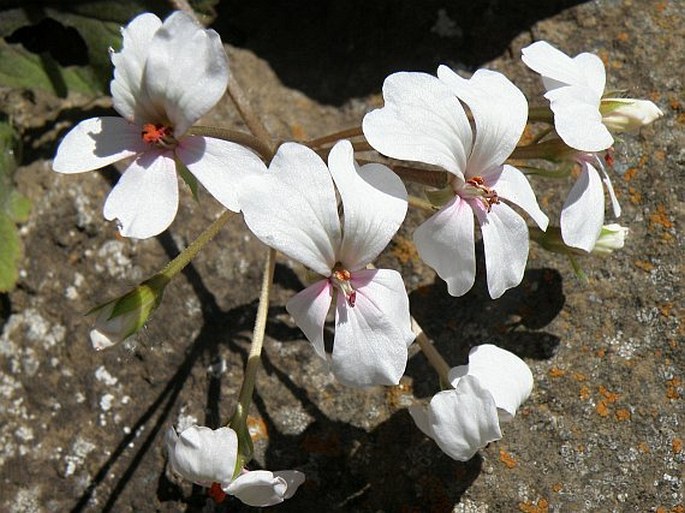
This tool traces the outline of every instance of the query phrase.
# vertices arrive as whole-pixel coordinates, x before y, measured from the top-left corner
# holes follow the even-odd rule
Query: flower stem
[[[271,146],[255,136],[242,132],[221,127],[207,126],[194,126],[188,131],[193,135],[212,137],[236,143],[251,148],[261,155],[267,161],[272,157],[273,153]]]
[[[450,369],[450,367],[434,346],[416,320],[412,316],[411,320],[412,326],[412,330],[416,335],[416,340],[430,364],[434,367],[442,383],[449,384],[448,374]]]
[[[234,74],[230,74],[228,85],[228,92],[239,113],[254,136],[262,142],[265,146],[270,148],[269,161],[273,154],[273,142],[269,133],[261,121],[252,108],[240,85],[235,78]]]
[[[529,108],[528,117],[528,122],[543,122],[552,124],[554,121],[554,115],[550,108],[546,106],[542,106],[540,107],[533,107]]]
[[[243,411],[246,413],[250,406],[254,389],[256,374],[260,364],[261,353],[265,334],[269,305],[269,301],[274,273],[276,251],[270,248],[268,254],[265,266],[258,307],[250,350],[247,361],[245,373],[239,396],[239,404]]]
[[[364,135],[360,125],[323,136],[306,142],[305,144],[311,148],[315,149],[325,145],[337,142],[338,140],[361,136]]]
[[[438,188],[442,188],[446,187],[449,181],[449,173],[444,171],[436,170],[421,169],[370,160],[361,159],[356,161],[360,165],[371,163],[381,164],[389,166],[398,176],[404,180],[420,184]]]
[[[206,244],[214,238],[225,224],[236,214],[230,211],[226,210],[214,221],[186,248],[165,266],[159,274],[171,279],[190,263],[190,262]]]

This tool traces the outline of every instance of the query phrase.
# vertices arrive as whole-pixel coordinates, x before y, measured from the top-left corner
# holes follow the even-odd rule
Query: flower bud
[[[600,108],[602,115],[602,122],[610,131],[617,132],[625,132],[634,131],[653,122],[657,119],[663,116],[663,112],[652,102],[647,100],[626,99],[618,98],[607,98],[602,100]]]
[[[629,229],[618,224],[614,223],[602,227],[599,237],[591,252],[598,255],[606,255],[611,254],[614,250],[624,248],[625,239],[629,231]]]
[[[151,314],[161,302],[164,289],[169,281],[169,277],[159,274],[142,283],[126,294],[116,299],[94,308],[87,315],[96,314],[95,326],[90,333],[91,343],[96,350],[104,349],[122,341],[140,329],[145,323]]]

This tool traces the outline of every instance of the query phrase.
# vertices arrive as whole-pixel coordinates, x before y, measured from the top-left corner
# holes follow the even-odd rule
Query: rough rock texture
[[[580,285],[564,259],[533,247],[524,283],[495,302],[488,299],[482,279],[464,298],[450,298],[440,280],[415,257],[410,234],[425,214],[413,213],[380,262],[403,271],[416,317],[452,364],[464,363],[469,347],[490,340],[521,355],[534,369],[535,390],[514,421],[504,426],[504,437],[465,464],[453,462],[417,430],[404,408],[415,398],[427,398],[438,389],[437,380],[421,354],[414,350],[401,386],[358,391],[337,384],[283,309],[286,299],[301,287],[301,268],[286,259],[279,259],[265,351],[252,413],[258,455],[253,467],[301,469],[308,478],[295,497],[274,511],[433,512],[684,512],[684,335],[682,298],[685,138],[685,4],[676,0],[600,0],[562,9],[576,2],[545,2],[544,10],[530,8],[531,3],[488,1],[467,8],[463,2],[373,2],[314,2],[315,6],[280,8],[273,2],[227,3],[218,24],[230,46],[233,70],[276,138],[305,139],[358,123],[366,110],[379,105],[382,76],[398,68],[433,71],[439,61],[467,71],[483,66],[505,72],[533,98],[540,92],[539,80],[520,63],[520,47],[544,38],[572,55],[586,50],[598,53],[607,64],[609,89],[629,89],[629,96],[652,98],[665,113],[664,118],[638,135],[621,137],[616,146],[614,184],[623,206],[621,222],[632,229],[625,249],[608,258],[584,260],[591,284]],[[32,199],[35,211],[21,230],[27,252],[18,288],[2,299],[0,355],[0,510],[10,512],[56,512],[251,511],[235,500],[216,506],[202,492],[167,472],[162,436],[168,427],[198,422],[216,426],[230,415],[241,382],[265,251],[237,217],[168,289],[165,300],[144,331],[124,345],[96,354],[89,345],[87,310],[155,272],[219,213],[218,205],[205,194],[198,205],[185,190],[179,215],[168,233],[147,241],[122,240],[100,214],[115,171],[63,176],[49,170],[57,138],[72,121],[98,114],[102,109],[64,110],[68,105],[38,96],[32,103],[15,90],[4,97],[24,129],[29,150],[17,177],[19,189]],[[567,186],[535,181],[542,205],[556,215]],[[243,125],[227,100],[205,120],[242,129]]]

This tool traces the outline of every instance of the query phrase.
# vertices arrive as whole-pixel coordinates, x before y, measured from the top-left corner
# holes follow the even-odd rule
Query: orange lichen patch
[[[523,502],[518,504],[519,510],[523,513],[548,513],[549,509],[549,504],[547,500],[543,498],[539,498],[537,502],[534,503],[530,501]]]
[[[682,439],[678,438],[674,438],[672,442],[672,452],[675,454],[679,454],[682,452],[683,448],[683,443]]]
[[[598,415],[602,417],[607,417],[609,414],[609,410],[607,404],[605,400],[600,400],[596,406],[595,409]]]
[[[670,316],[674,306],[673,303],[668,302],[663,304],[658,307],[659,309],[660,314],[665,317],[669,317]]]
[[[670,98],[669,103],[669,105],[672,110],[679,111],[683,110],[681,102],[676,98]]]
[[[511,469],[517,466],[517,462],[514,457],[503,449],[499,449],[499,459],[507,468]]]
[[[548,372],[548,373],[552,378],[556,378],[563,377],[566,373],[566,371],[555,366],[551,368]]]
[[[558,493],[562,491],[563,487],[562,483],[555,483],[554,485],[553,483],[552,490],[556,493]]]
[[[600,348],[595,352],[596,356],[600,358],[604,358],[606,355],[606,349],[604,348]]]
[[[648,261],[640,260],[636,260],[635,262],[634,260],[634,265],[640,269],[646,272],[650,272],[650,271],[654,270],[655,266],[649,262]]]
[[[676,349],[678,346],[678,344],[676,340],[674,339],[669,339],[668,342],[669,346],[673,349]]]
[[[627,409],[620,409],[616,411],[615,416],[616,420],[621,421],[627,421],[631,419],[631,414],[629,410]]]
[[[642,199],[642,195],[640,191],[633,187],[629,187],[628,189],[628,193],[629,199],[632,204],[637,205],[641,203]]]
[[[681,504],[675,506],[671,509],[671,513],[685,513],[685,505]]]
[[[662,203],[657,206],[656,212],[652,213],[649,217],[650,227],[657,225],[663,226],[664,228],[669,229],[673,227],[673,223],[666,213],[666,208]]]
[[[681,124],[685,124],[685,112],[681,113],[679,113],[676,117],[676,121]]]
[[[403,377],[398,385],[390,387],[386,389],[386,400],[393,409],[398,409],[410,406],[413,402],[413,386],[410,378]]]
[[[339,434],[334,431],[329,432],[314,434],[309,434],[302,440],[302,448],[307,452],[332,457],[339,457],[342,453],[342,448]]]
[[[678,390],[682,383],[681,379],[677,377],[671,378],[673,379],[666,380],[666,384],[667,388],[666,393],[667,398],[674,400],[680,398],[680,394]]]
[[[390,253],[395,256],[401,264],[406,264],[411,261],[418,261],[418,252],[413,242],[408,238],[400,236],[396,236]]]
[[[604,50],[599,50],[598,55],[606,67],[608,67],[609,63],[609,54],[608,52]]]
[[[635,167],[630,167],[623,175],[623,179],[626,181],[630,181],[634,178],[638,171],[639,170]]]
[[[656,508],[655,513],[668,513],[668,511],[665,506],[660,506]]]
[[[586,400],[590,398],[591,392],[588,386],[582,386],[579,392],[579,398],[582,400]]]
[[[662,0],[656,4],[655,8],[657,12],[657,13],[662,14],[664,10],[668,7],[668,0]]]
[[[659,91],[654,90],[649,93],[648,94],[649,98],[654,102],[658,102],[661,98],[662,96],[660,91]]]
[[[307,139],[307,133],[304,127],[298,123],[294,123],[290,127],[291,134],[294,140],[299,141],[303,141]]]
[[[268,429],[264,421],[259,417],[248,416],[246,424],[247,422],[248,431],[253,442],[256,442],[260,440],[268,440]]]
[[[630,37],[628,32],[623,31],[618,34],[616,38],[618,41],[624,43],[628,41]]]
[[[573,379],[579,382],[583,382],[587,380],[587,376],[584,374],[580,372],[574,372],[573,375]]]
[[[640,442],[638,445],[638,449],[641,453],[646,454],[650,452],[650,450],[649,445],[645,442]]]
[[[665,161],[666,157],[666,152],[663,150],[656,150],[655,152],[654,150],[653,156],[655,159],[662,162]]]
[[[619,397],[619,393],[611,392],[603,386],[600,385],[598,389],[599,393],[603,396],[608,404],[609,404],[613,403],[617,401]]]

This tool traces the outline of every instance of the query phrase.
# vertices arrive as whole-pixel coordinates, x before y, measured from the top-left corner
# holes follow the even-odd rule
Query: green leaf
[[[5,205],[6,214],[16,223],[22,223],[27,221],[32,207],[30,200],[15,190],[11,190],[9,196],[8,200]]]
[[[21,242],[14,223],[7,215],[0,213],[0,292],[8,292],[13,288],[18,278],[18,268],[22,255],[22,249]]]
[[[0,48],[0,84],[11,87],[40,88],[62,97],[72,90],[92,96],[108,92],[112,73],[109,48],[119,48],[121,44],[120,27],[126,24],[136,15],[146,11],[164,15],[170,8],[164,0],[94,0],[88,1],[24,0],[20,2],[8,0],[0,0],[0,37],[6,37],[20,28],[34,26],[46,18],[51,18],[66,27],[75,29],[86,44],[88,65],[61,66],[47,51],[38,55],[27,50],[20,44],[9,44],[5,42]]]

